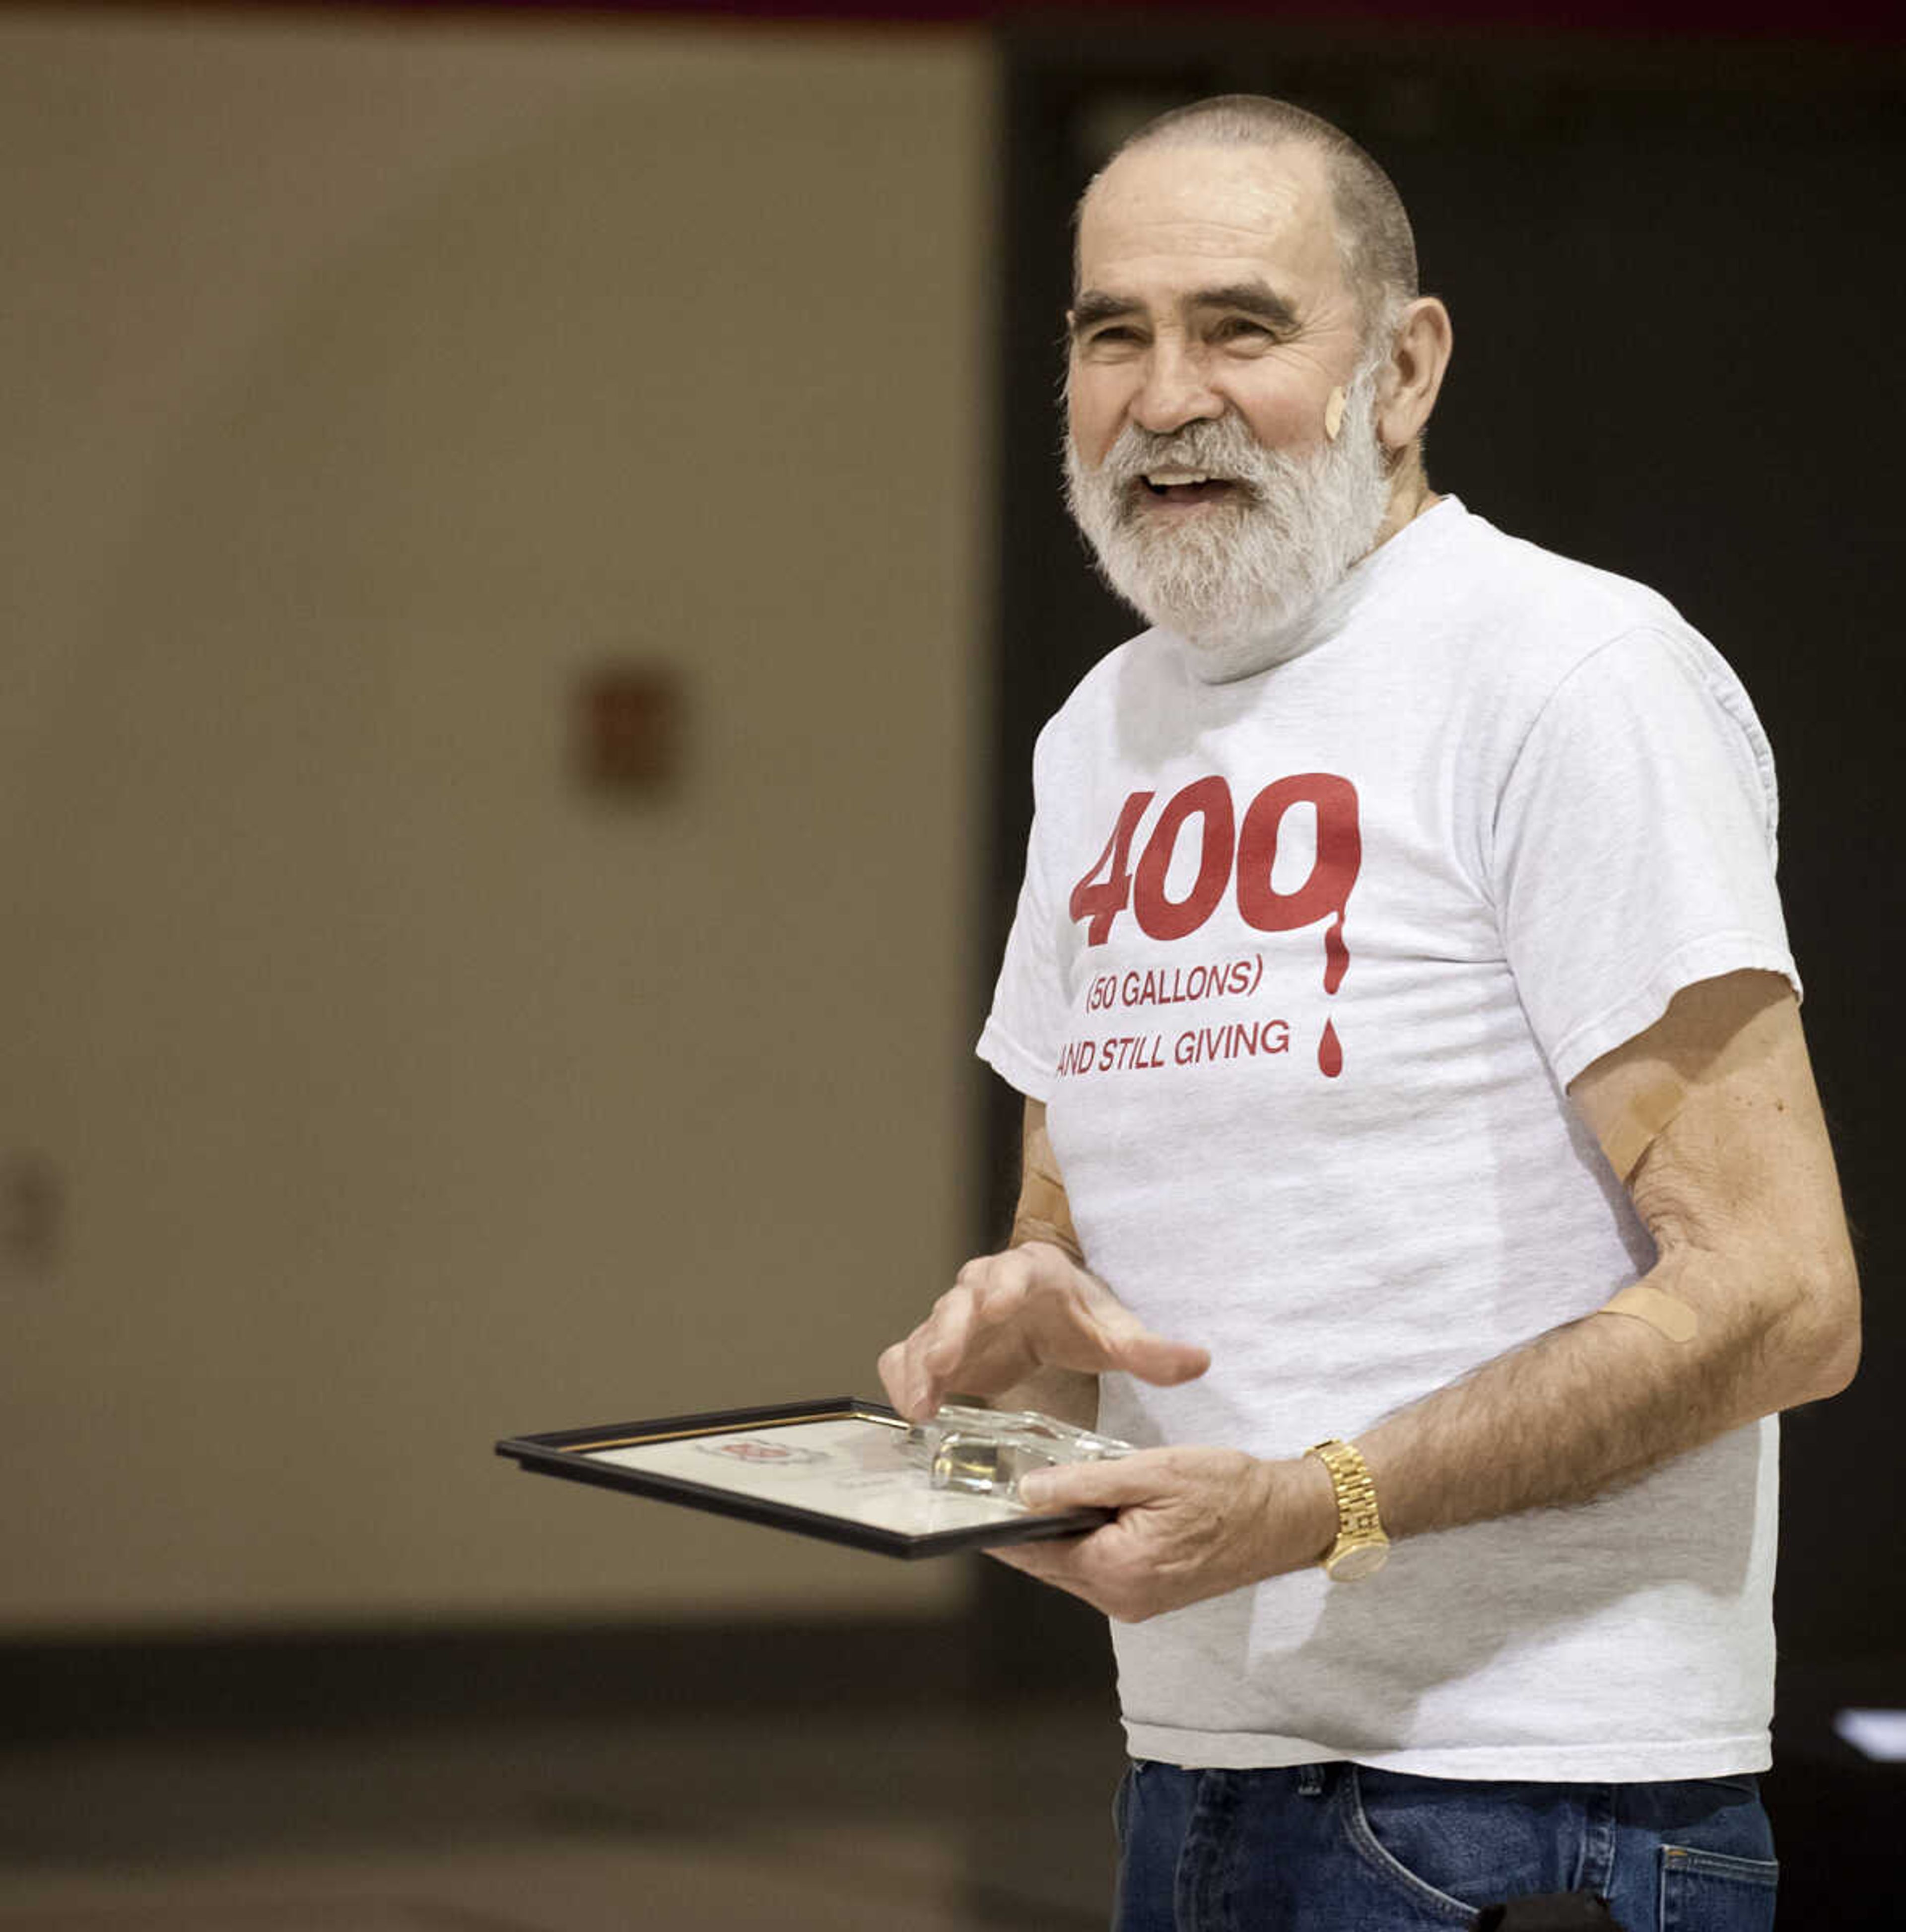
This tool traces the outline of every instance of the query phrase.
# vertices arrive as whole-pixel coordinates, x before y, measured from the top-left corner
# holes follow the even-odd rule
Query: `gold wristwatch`
[[[1391,1544],[1380,1520],[1374,1483],[1363,1457],[1353,1445],[1332,1438],[1312,1446],[1305,1453],[1317,1457],[1330,1474],[1338,1513],[1338,1534],[1332,1547],[1322,1559],[1322,1565],[1333,1581],[1350,1581],[1371,1576],[1384,1565]]]

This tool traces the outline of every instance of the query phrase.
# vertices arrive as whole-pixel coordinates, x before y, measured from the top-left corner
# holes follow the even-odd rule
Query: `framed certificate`
[[[907,1423],[889,1406],[854,1396],[835,1397],[506,1438],[495,1444],[497,1454],[515,1460],[524,1470],[673,1502],[908,1559],[997,1544],[1080,1534],[1110,1519],[1112,1511],[1094,1509],[1035,1515],[1009,1498],[931,1487],[927,1469],[906,1454]]]

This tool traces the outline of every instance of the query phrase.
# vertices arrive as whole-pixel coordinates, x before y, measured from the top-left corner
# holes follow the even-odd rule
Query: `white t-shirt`
[[[1718,655],[1654,593],[1504,536],[1449,498],[1375,552],[1336,592],[1320,640],[1301,656],[1228,684],[1200,682],[1182,639],[1147,632],[1095,666],[1040,736],[1026,880],[980,1052],[1014,1087],[1041,1100],[1087,1261],[1155,1330],[1211,1348],[1208,1374],[1174,1390],[1104,1377],[1099,1426],[1141,1444],[1204,1442],[1285,1458],[1326,1437],[1353,1438],[1387,1414],[1603,1302],[1652,1264],[1653,1244],[1563,1089],[1587,1064],[1655,1022],[1680,987],[1742,968],[1795,975],[1773,880],[1776,802],[1770,752],[1743,690]],[[1314,1568],[1113,1632],[1132,1754],[1192,1766],[1258,1767],[1338,1758],[1427,1775],[1603,1781],[1721,1775],[1768,1762],[1778,1432],[1771,1418],[1728,1435],[1602,1500],[1404,1540],[1374,1580],[1334,1586]]]

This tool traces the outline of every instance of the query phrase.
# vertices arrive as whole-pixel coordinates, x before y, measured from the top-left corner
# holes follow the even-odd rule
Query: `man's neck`
[[[1422,462],[1420,445],[1412,445],[1401,460],[1391,486],[1389,508],[1371,548],[1373,552],[1420,515],[1443,500],[1431,488]]]
[[[1326,636],[1347,595],[1343,586],[1355,579],[1355,566],[1347,576],[1322,594],[1314,604],[1297,612],[1272,629],[1215,643],[1208,639],[1191,644],[1189,662],[1194,676],[1208,685],[1231,682],[1303,654]],[[1413,445],[1399,460],[1390,485],[1387,510],[1370,547],[1356,562],[1363,563],[1410,523],[1443,500],[1429,488],[1419,446]]]

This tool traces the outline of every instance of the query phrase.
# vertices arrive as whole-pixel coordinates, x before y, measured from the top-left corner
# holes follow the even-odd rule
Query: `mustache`
[[[1101,482],[1123,491],[1150,472],[1162,469],[1195,470],[1238,484],[1254,500],[1266,467],[1266,454],[1235,411],[1221,418],[1197,420],[1167,434],[1155,434],[1128,423],[1097,466]]]

